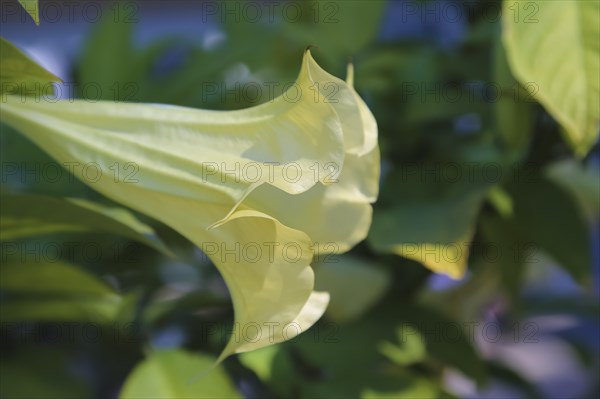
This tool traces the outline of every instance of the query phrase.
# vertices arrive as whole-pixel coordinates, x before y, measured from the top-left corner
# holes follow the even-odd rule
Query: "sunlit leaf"
[[[394,343],[386,341],[380,343],[378,346],[380,352],[394,362],[400,365],[405,366],[424,360],[426,356],[425,339],[414,327],[407,325],[397,331],[398,339],[398,343]]]
[[[0,58],[0,93],[12,93],[30,90],[37,93],[43,93],[52,94],[53,90],[49,85],[46,90],[46,85],[51,82],[58,82],[62,80],[45,69],[26,55],[16,47],[5,39],[0,37],[0,52],[2,55]]]
[[[578,154],[585,155],[598,138],[600,119],[600,43],[600,1],[539,1],[519,0],[503,2],[503,40],[511,69],[523,86],[532,84],[535,88],[533,95],[566,130],[566,138]]]
[[[433,194],[424,194],[411,197],[405,194],[396,200],[392,208],[378,210],[375,214],[372,228],[369,237],[372,247],[381,252],[390,252],[418,262],[438,273],[443,273],[455,278],[460,278],[465,274],[469,253],[469,243],[473,237],[475,220],[486,193],[485,187],[464,187],[465,190],[451,193],[447,195]],[[418,186],[406,185],[406,190],[415,190]]]
[[[39,11],[38,0],[18,0],[19,2],[25,10],[31,17],[34,21],[36,25],[39,25],[40,21],[39,20]]]
[[[179,350],[172,350],[153,353],[136,367],[129,376],[124,385],[119,397],[123,399],[178,398],[239,398],[243,397],[236,391],[233,383],[223,369],[219,366],[212,368],[216,359],[206,355],[194,354]]]
[[[361,395],[361,399],[395,399],[436,398],[442,398],[443,396],[439,388],[430,380],[426,378],[416,378],[408,379],[404,380],[405,384],[401,389],[386,391],[380,391],[369,388],[365,389]]]

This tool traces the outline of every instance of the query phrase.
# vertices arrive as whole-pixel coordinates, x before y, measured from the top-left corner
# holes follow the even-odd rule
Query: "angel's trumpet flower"
[[[238,111],[210,111],[164,105],[109,102],[63,101],[41,101],[35,97],[5,96],[1,105],[3,121],[16,128],[91,187],[111,199],[165,223],[189,239],[209,256],[222,275],[230,291],[235,311],[235,324],[241,333],[233,334],[221,357],[258,348],[286,340],[307,329],[321,317],[328,303],[328,293],[314,292],[314,274],[310,265],[314,255],[346,251],[366,236],[371,222],[372,205],[378,194],[379,160],[376,123],[370,111],[351,86],[351,69],[348,83],[332,76],[319,67],[307,49],[297,82],[281,96],[265,104]]]

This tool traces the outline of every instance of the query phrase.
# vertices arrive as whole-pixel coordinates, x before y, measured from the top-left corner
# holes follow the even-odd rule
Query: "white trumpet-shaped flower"
[[[34,97],[6,96],[1,104],[2,120],[20,131],[94,189],[111,199],[165,223],[185,236],[208,255],[221,273],[231,293],[239,334],[233,334],[221,357],[254,349],[286,340],[307,329],[322,316],[328,302],[328,293],[314,292],[314,274],[310,265],[314,255],[346,251],[366,237],[371,221],[372,205],[378,194],[379,160],[376,123],[370,111],[351,86],[351,69],[348,83],[324,72],[306,50],[298,80],[281,96],[268,103],[239,111],[211,111],[154,104],[72,101],[44,101]]]

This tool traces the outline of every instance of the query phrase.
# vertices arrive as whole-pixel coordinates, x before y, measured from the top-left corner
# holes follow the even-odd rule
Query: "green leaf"
[[[41,294],[46,295],[102,296],[115,297],[115,293],[107,284],[84,272],[75,266],[65,263],[58,262],[44,263],[30,263],[11,263],[3,265],[0,271],[2,278],[0,282],[0,289],[12,292],[35,295]],[[43,282],[43,284],[34,284],[35,281]]]
[[[580,163],[574,160],[564,160],[552,164],[547,167],[545,173],[548,178],[574,196],[580,205],[585,211],[586,215],[593,219],[598,219],[600,216],[600,212],[598,204],[600,204],[600,173],[598,169],[594,167],[585,167]]]
[[[3,38],[0,37],[0,93],[15,93],[19,92],[25,87],[30,88],[35,87],[37,92],[41,93],[46,92],[45,85],[51,82],[59,82],[62,80],[45,69],[26,55],[14,45]],[[48,94],[53,93],[48,89]],[[41,85],[44,89],[39,88]]]
[[[25,10],[32,18],[37,26],[40,22],[39,19],[39,13],[38,0],[18,0],[21,5]]]
[[[94,97],[90,100],[134,101],[139,86],[138,77],[134,73],[136,69],[136,57],[132,42],[133,28],[135,24],[126,22],[124,19],[114,20],[112,13],[106,13],[104,17],[96,24],[89,40],[84,48],[78,72],[82,88],[87,84],[92,84],[100,90],[90,90]],[[84,96],[87,94],[83,91],[80,95]]]
[[[517,229],[526,242],[532,243],[547,253],[564,267],[577,281],[584,283],[589,279],[592,264],[591,255],[591,241],[588,231],[588,227],[582,216],[580,208],[573,197],[558,186],[545,178],[540,178],[533,182],[518,184],[509,189],[513,200],[514,212]]]
[[[350,256],[332,256],[326,255],[322,263],[315,265],[315,290],[329,292],[331,299],[326,312],[330,319],[339,322],[350,321],[359,317],[371,307],[387,292],[391,278],[385,269],[379,268],[375,264]]]
[[[180,350],[170,350],[153,353],[136,367],[126,380],[120,396],[121,399],[137,398],[141,399],[160,398],[238,398],[242,397],[236,390],[232,382],[221,366],[211,368],[215,365],[216,359],[206,355],[194,354]]]
[[[421,305],[408,305],[397,310],[396,317],[403,321],[398,334],[401,342],[406,342],[408,336],[415,330],[421,334],[424,339],[427,353],[431,356],[441,361],[444,365],[454,367],[473,379],[480,385],[487,380],[487,370],[484,363],[471,344],[472,335],[462,327],[460,323],[447,318],[434,309]]]
[[[7,295],[0,305],[2,321],[31,320],[100,320],[104,321],[111,320],[119,309],[120,298],[107,284],[84,272],[77,267],[64,262],[35,262],[30,260],[26,262],[14,262],[4,264],[0,270],[0,290]]]
[[[261,381],[270,386],[271,389],[283,397],[288,397],[292,394],[294,385],[298,378],[294,362],[289,353],[284,348],[286,344],[281,344],[259,349],[251,352],[246,352],[238,355],[240,362],[246,367],[254,371]]]
[[[386,3],[387,2],[380,0],[366,2],[358,1],[320,1],[312,2],[302,11],[306,17],[301,23],[296,23],[290,18],[286,18],[286,32],[289,36],[305,46],[309,44],[315,45],[321,48],[325,54],[348,57],[353,55],[373,40],[378,32]]]
[[[37,235],[68,232],[101,232],[120,235],[145,244],[164,254],[171,256],[171,252],[155,234],[152,228],[136,219],[134,215],[122,208],[108,207],[81,199],[63,199],[31,194],[3,194],[0,209],[0,240],[4,242]]]
[[[495,102],[494,107],[495,125],[498,133],[503,142],[512,151],[514,159],[518,159],[522,156],[529,145],[533,134],[534,111],[533,106],[535,102],[530,96],[526,89],[520,86],[510,70],[506,57],[506,53],[503,48],[500,40],[496,40],[494,54],[495,58],[494,67],[494,71],[495,83],[502,88],[503,95]],[[529,91],[534,86],[528,85]]]
[[[397,331],[399,346],[398,344],[385,341],[378,346],[380,352],[385,356],[397,364],[404,366],[419,362],[425,359],[426,355],[425,341],[423,336],[414,328],[409,325],[403,327]]]
[[[0,397],[15,399],[47,399],[51,398],[72,399],[85,399],[94,397],[89,383],[77,373],[72,366],[73,360],[64,348],[56,345],[19,345],[19,349],[15,351],[5,351],[0,362],[0,373],[1,377],[0,390]]]
[[[579,155],[585,155],[597,140],[600,120],[600,52],[600,1],[541,1],[517,0],[504,2],[503,17],[504,28],[503,40],[511,69],[523,86],[533,82],[538,89],[534,96],[566,130],[566,138]]]
[[[108,298],[101,299],[79,298],[71,298],[59,299],[44,297],[37,299],[29,299],[10,301],[3,301],[0,305],[1,320],[4,322],[19,321],[92,321],[96,322],[109,323],[114,321],[119,309],[119,302]]]
[[[426,378],[413,378],[404,380],[405,386],[395,389],[397,390],[384,391],[380,391],[369,388],[366,389],[362,392],[361,399],[404,399],[427,398],[431,398],[435,399],[444,397],[439,388],[430,380]]]
[[[417,332],[415,338],[423,340],[427,353],[425,365],[436,359],[446,366],[455,367],[478,381],[485,380],[485,369],[481,360],[465,338],[466,333],[449,344],[442,335],[431,334],[433,329],[441,330],[451,322],[427,308],[400,301],[396,302],[388,301],[372,311],[366,317],[355,323],[339,326],[333,323],[328,326],[323,324],[317,325],[313,331],[299,336],[296,340],[290,343],[293,349],[290,353],[299,377],[289,384],[292,390],[296,383],[302,398],[329,397],[421,397],[436,398],[440,393],[440,388],[434,380],[424,381],[409,368],[397,365],[388,359],[398,353],[391,354],[386,343],[396,342],[407,343],[412,332]],[[408,355],[415,363],[425,357],[422,346]],[[279,377],[278,369],[273,368],[271,380]],[[281,395],[288,398],[292,395]]]
[[[467,265],[469,243],[473,237],[476,218],[487,190],[486,186],[459,184],[463,189],[457,190],[458,186],[446,191],[440,186],[429,193],[423,184],[407,184],[403,176],[394,176],[402,182],[399,186],[404,192],[395,199],[392,207],[386,209],[376,210],[368,241],[374,249],[383,252],[390,252],[418,262],[436,272],[445,274],[458,279],[464,275]],[[430,165],[419,165],[419,171],[433,167]],[[467,176],[467,171],[462,171],[461,176]],[[438,172],[437,177],[442,175]]]
[[[503,218],[496,215],[486,215],[481,218],[479,224],[480,230],[487,243],[487,248],[493,248],[498,252],[498,256],[487,260],[501,277],[504,285],[510,294],[512,299],[518,299],[522,283],[525,276],[527,263],[530,253],[527,252],[536,249],[527,243],[526,239],[520,236],[515,224],[515,220],[509,216]]]
[[[212,293],[204,291],[191,292],[176,299],[164,300],[165,301],[158,300],[154,301],[148,305],[145,309],[142,320],[146,323],[150,324],[154,324],[164,320],[170,316],[182,314],[188,314],[199,310],[198,309],[211,307],[212,308],[227,307],[231,306],[229,300],[224,299]]]

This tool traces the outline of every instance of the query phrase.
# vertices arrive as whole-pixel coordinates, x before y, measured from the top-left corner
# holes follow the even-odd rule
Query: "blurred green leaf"
[[[124,18],[115,19],[113,13],[107,12],[96,25],[86,45],[83,50],[78,71],[78,80],[82,90],[79,95],[94,101],[102,100],[123,101],[133,101],[139,89],[138,78],[135,74],[136,58],[132,43],[134,23],[130,23]]]
[[[432,308],[420,305],[410,305],[398,309],[396,315],[402,322],[398,333],[401,342],[415,330],[421,334],[425,341],[427,353],[443,363],[442,364],[456,368],[466,375],[472,378],[480,385],[486,382],[489,375],[484,363],[472,345],[472,336],[465,330],[461,324],[442,315]]]
[[[600,216],[599,203],[600,205],[600,173],[598,169],[591,166],[586,168],[580,163],[574,160],[565,160],[556,162],[547,166],[545,173],[548,179],[552,181],[564,189],[576,198],[581,207],[590,218],[597,220]]]
[[[57,348],[50,348],[42,346],[36,346],[19,351],[17,356],[12,356],[8,353],[4,353],[0,361],[0,373],[1,377],[0,390],[0,397],[8,399],[48,399],[52,398],[71,399],[79,399],[94,398],[90,386],[73,371],[73,363],[65,351]]]
[[[390,277],[386,270],[370,262],[347,255],[340,256],[326,256],[323,262],[315,265],[315,290],[329,292],[331,299],[325,314],[331,319],[338,322],[347,322],[358,318],[378,301],[386,292],[390,284]]]
[[[140,363],[132,372],[126,381],[120,394],[120,398],[141,398],[145,399],[156,398],[238,398],[242,397],[236,390],[230,378],[220,366],[215,366],[216,358],[201,354],[194,354],[181,350],[171,350],[152,353],[149,357]]]
[[[130,212],[122,208],[108,207],[81,199],[63,199],[37,195],[25,194],[3,194],[1,198],[0,215],[1,241],[5,242],[38,235],[63,232],[80,232],[99,231],[107,233],[120,235],[145,244],[164,254],[171,256],[171,253],[161,240],[156,236],[152,228],[136,219]]]
[[[396,391],[379,391],[368,388],[363,391],[361,395],[361,399],[433,399],[444,398],[445,396],[436,385],[426,378],[415,378],[406,382],[406,385]]]
[[[50,90],[47,90],[45,85],[51,82],[59,82],[62,80],[45,69],[26,55],[16,47],[5,39],[0,37],[0,93],[18,93],[23,91],[28,92],[23,88],[34,88],[34,92],[41,93],[53,94],[53,87],[49,86]]]
[[[287,351],[284,349],[284,345],[275,345],[253,351],[244,353],[238,355],[240,362],[246,367],[254,371],[261,381],[271,387],[271,389],[283,397],[293,396],[294,386],[297,382],[296,369],[294,361]]]
[[[495,48],[494,55],[495,59],[494,66],[494,73],[495,83],[501,90],[502,95],[497,100],[494,104],[495,128],[503,142],[511,150],[513,160],[520,159],[523,155],[530,143],[533,135],[534,119],[534,109],[533,105],[534,101],[530,96],[526,89],[522,88],[511,72],[506,58],[506,54],[499,38],[495,43]],[[532,90],[532,85],[526,83],[529,90]]]
[[[91,296],[117,298],[116,294],[107,284],[84,272],[75,266],[60,262],[44,263],[37,263],[30,261],[26,263],[11,263],[3,265],[0,271],[2,278],[0,282],[0,289],[12,292],[27,294]],[[31,284],[36,281],[44,284]]]
[[[46,320],[50,321],[59,320],[111,320],[116,314],[120,305],[120,298],[107,284],[84,272],[77,267],[63,262],[47,262],[43,261],[35,262],[31,260],[25,262],[15,262],[4,264],[0,270],[0,289],[8,296],[0,304],[2,321],[25,320]]]
[[[600,116],[600,43],[600,1],[541,1],[517,0],[503,2],[503,41],[507,52],[509,64],[514,74],[524,87],[532,82],[537,90],[533,95],[566,130],[566,138],[579,155],[585,155],[598,139]]]
[[[480,219],[479,224],[480,230],[482,235],[485,240],[484,248],[491,248],[489,255],[483,258],[492,265],[496,274],[500,275],[504,285],[510,294],[510,297],[513,301],[519,299],[521,286],[526,273],[526,261],[531,257],[529,251],[534,250],[519,233],[515,225],[515,221],[509,216],[504,218],[496,215],[485,215]]]
[[[93,321],[97,322],[108,323],[114,320],[119,308],[119,302],[111,299],[77,298],[67,298],[63,299],[55,298],[42,297],[40,299],[4,300],[0,304],[1,318],[3,322],[20,321]]]
[[[397,364],[404,366],[419,362],[424,360],[426,356],[425,339],[414,327],[408,326],[404,326],[397,332],[399,344],[388,342],[382,342],[378,347],[381,353]]]
[[[393,341],[395,320],[391,320],[388,312],[377,309],[359,321],[341,326],[335,323],[320,323],[290,342],[261,350],[240,355],[241,362],[252,370],[280,397],[298,397],[303,398],[328,397],[348,397],[357,398],[376,393],[381,394],[398,395],[402,392],[410,393],[418,380],[418,376],[398,368],[388,361],[377,349],[380,343]],[[436,383],[428,382],[436,391]]]
[[[198,292],[191,292],[176,299],[166,300],[156,300],[150,303],[145,309],[143,317],[144,322],[151,324],[157,323],[174,314],[188,314],[204,307],[227,307],[231,306],[230,301],[209,292],[203,291]]]
[[[416,261],[438,273],[444,273],[454,278],[459,278],[465,273],[468,257],[468,244],[473,237],[476,218],[488,188],[483,185],[472,184],[463,178],[461,184],[457,179],[456,186],[450,183],[451,189],[446,192],[441,184],[431,192],[427,192],[428,188],[418,181],[407,185],[408,178],[407,173],[418,176],[425,170],[434,171],[434,179],[441,179],[442,173],[433,165],[413,165],[410,171],[402,171],[400,175],[394,177],[404,184],[399,186],[407,193],[399,194],[391,208],[376,210],[368,239],[371,246],[380,252],[390,252]],[[464,172],[459,170],[462,176],[468,176]]]
[[[521,182],[510,187],[509,191],[513,199],[516,227],[525,242],[532,243],[547,253],[563,266],[578,282],[585,283],[589,281],[591,270],[591,244],[587,225],[582,216],[581,210],[573,197],[558,186],[545,178],[540,177],[531,182]]]
[[[290,19],[286,21],[286,33],[291,39],[304,45],[315,45],[321,48],[324,54],[332,57],[347,57],[351,56],[371,42],[377,35],[385,6],[386,2],[382,0],[375,0],[367,2],[359,1],[329,1],[322,0],[306,3],[303,12],[305,17],[301,24]]]

